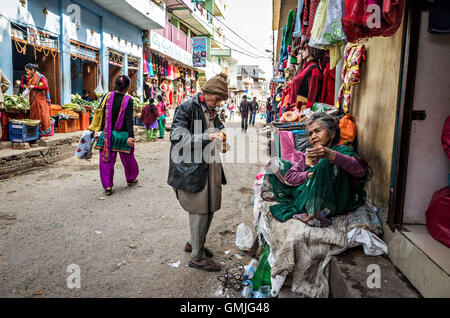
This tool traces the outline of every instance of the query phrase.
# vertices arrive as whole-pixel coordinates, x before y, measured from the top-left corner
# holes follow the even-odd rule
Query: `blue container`
[[[135,117],[135,125],[140,126],[144,126],[144,123],[139,119],[141,118]]]
[[[33,126],[26,125],[22,124],[16,124],[10,123],[9,126],[9,139],[11,142],[18,143],[22,143],[30,141],[39,139],[39,125]]]

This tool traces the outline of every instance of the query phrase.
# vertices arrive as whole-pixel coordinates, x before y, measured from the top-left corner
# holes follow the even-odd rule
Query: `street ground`
[[[189,236],[188,214],[180,206],[171,187],[167,185],[168,162],[170,145],[167,134],[164,139],[154,143],[144,142],[137,143],[136,155],[140,168],[139,185],[127,188],[122,167],[119,158],[116,164],[114,195],[105,197],[99,178],[97,152],[92,161],[69,159],[38,171],[0,181],[0,192],[3,210],[0,215],[0,297],[239,297],[238,293],[231,290],[223,290],[217,277],[225,271],[210,273],[187,267],[191,255],[184,252],[183,247]],[[236,116],[235,121],[226,123],[229,140],[241,140],[245,138],[258,145],[259,163],[226,163],[224,167],[228,183],[223,189],[222,209],[215,214],[206,244],[215,253],[214,260],[222,264],[224,270],[232,263],[247,263],[251,258],[247,253],[239,250],[235,244],[235,234],[238,224],[244,223],[253,228],[252,205],[252,187],[256,174],[262,172],[266,161],[266,138],[261,136],[261,123],[257,124],[257,129],[249,128],[247,136],[254,137],[259,133],[261,138],[255,141],[240,132],[240,117]],[[80,267],[81,288],[68,289],[66,281],[70,274],[66,270],[71,263]],[[236,152],[244,152],[249,146],[241,142]]]

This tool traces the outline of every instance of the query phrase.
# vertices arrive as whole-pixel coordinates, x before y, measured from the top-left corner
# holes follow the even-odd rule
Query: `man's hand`
[[[209,135],[209,139],[212,143],[213,142],[217,140],[217,141],[221,141],[220,133],[210,133]]]

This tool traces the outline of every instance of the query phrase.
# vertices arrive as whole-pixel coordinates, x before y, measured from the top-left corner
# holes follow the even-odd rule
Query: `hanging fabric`
[[[294,30],[292,34],[292,36],[297,38],[301,38],[302,32],[302,24],[301,17],[303,12],[303,8],[304,0],[298,0],[298,3],[296,17]]]
[[[317,9],[314,21],[314,24],[311,30],[311,38],[309,44],[311,47],[315,47],[319,49],[328,49],[337,45],[339,45],[346,41],[346,37],[343,31],[341,19],[342,19],[342,0],[322,0]]]
[[[344,113],[348,112],[350,108],[351,98],[351,87],[359,83],[360,83],[360,66],[361,62],[366,60],[366,49],[364,44],[356,45],[358,44],[348,43],[345,48],[344,59],[344,64],[342,72],[342,80],[343,82],[340,89],[338,99],[336,103],[336,108],[341,106]]]

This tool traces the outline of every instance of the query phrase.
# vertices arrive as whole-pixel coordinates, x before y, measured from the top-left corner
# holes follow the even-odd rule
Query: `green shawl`
[[[364,189],[365,178],[359,178],[356,186],[352,180],[352,176],[344,170],[336,166],[326,159],[321,159],[317,165],[306,170],[314,173],[313,176],[298,187],[289,186],[279,180],[275,174],[266,174],[266,177],[272,185],[275,200],[281,203],[270,207],[270,211],[276,219],[283,222],[293,217],[293,215],[306,212],[310,215],[328,208],[330,216],[345,214],[356,209],[364,204],[366,196]],[[330,149],[351,157],[358,157],[357,153],[347,146],[335,146]],[[282,161],[284,164],[284,169],[280,171],[283,178],[288,170],[293,166],[290,162]]]

